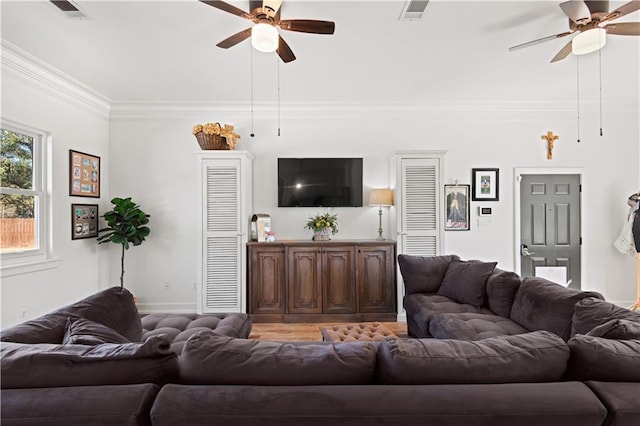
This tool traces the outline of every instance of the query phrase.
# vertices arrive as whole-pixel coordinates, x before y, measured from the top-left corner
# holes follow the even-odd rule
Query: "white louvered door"
[[[443,217],[442,204],[443,190],[443,173],[444,151],[434,151],[397,153],[392,157],[391,178],[396,203],[392,217],[392,228],[395,228],[397,239],[397,254],[405,254],[427,256],[440,255],[443,249]],[[399,319],[403,320],[404,310],[401,302],[404,295],[404,286],[400,271],[397,271]]]
[[[200,175],[202,180],[201,263],[199,267],[201,312],[207,313],[226,312],[246,312],[246,247],[251,196],[250,192],[251,168],[250,158],[246,153],[236,152],[202,154],[200,161]]]
[[[401,164],[401,181],[402,193],[400,209],[402,213],[401,217],[400,232],[398,237],[401,248],[398,253],[418,255],[439,255],[440,236],[439,209],[440,197],[438,173],[438,160],[432,159],[402,159]]]

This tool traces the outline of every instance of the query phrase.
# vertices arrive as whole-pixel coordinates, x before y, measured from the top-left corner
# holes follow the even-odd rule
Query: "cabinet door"
[[[257,246],[250,246],[249,251],[249,313],[256,314],[283,314],[285,311],[285,260],[284,247],[280,246],[271,246],[267,247]]]
[[[396,308],[395,298],[394,261],[394,253],[393,246],[360,246],[358,249],[358,270],[357,274],[359,303],[359,312],[364,313],[388,313],[395,312]]]
[[[244,245],[242,230],[243,217],[241,207],[241,159],[225,158],[223,159],[207,159],[202,162],[202,277],[202,311],[206,313],[215,312],[240,312],[242,308],[243,266],[242,262]]]
[[[355,246],[339,246],[335,247],[324,246],[322,250],[322,275],[323,297],[323,313],[356,313],[356,308],[355,257]]]
[[[287,250],[287,259],[288,313],[305,314],[311,314],[322,313],[322,296],[320,246],[304,247],[289,246]]]

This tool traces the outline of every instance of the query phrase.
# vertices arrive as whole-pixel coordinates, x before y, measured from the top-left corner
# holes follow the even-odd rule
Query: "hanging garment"
[[[617,239],[615,240],[614,245],[621,253],[628,254],[633,254],[637,253],[636,247],[640,248],[640,244],[636,245],[634,241],[634,237],[633,230],[635,220],[637,216],[632,207],[624,224],[621,232]],[[640,228],[640,220],[639,218],[637,226]],[[640,229],[638,230],[638,235],[640,238]]]

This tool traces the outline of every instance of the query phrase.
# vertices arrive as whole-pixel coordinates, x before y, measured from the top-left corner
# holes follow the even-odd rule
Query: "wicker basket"
[[[225,137],[220,135],[212,134],[207,134],[201,131],[195,134],[195,136],[202,150],[229,150],[231,149],[227,142]]]

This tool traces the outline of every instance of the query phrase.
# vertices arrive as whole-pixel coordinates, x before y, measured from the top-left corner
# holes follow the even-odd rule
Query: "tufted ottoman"
[[[181,354],[183,346],[189,337],[198,332],[205,330],[210,330],[218,334],[231,337],[247,338],[251,331],[252,324],[248,315],[241,313],[222,313],[218,314],[150,314],[141,318],[143,330],[142,342],[151,336],[162,334],[168,335],[172,340],[171,350],[179,355]]]
[[[326,327],[321,328],[321,333],[323,337],[323,341],[331,342],[335,342],[339,341],[343,342],[358,341],[381,341],[388,337],[397,338],[397,336],[390,330],[378,322],[372,323],[349,324]]]

